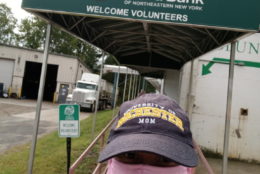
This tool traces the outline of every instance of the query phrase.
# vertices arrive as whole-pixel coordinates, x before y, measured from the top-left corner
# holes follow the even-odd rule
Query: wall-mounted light
[[[34,58],[37,59],[38,57],[38,55],[34,55]]]

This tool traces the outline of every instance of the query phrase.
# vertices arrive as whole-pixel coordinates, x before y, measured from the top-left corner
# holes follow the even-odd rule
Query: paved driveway
[[[2,153],[6,150],[11,147],[31,141],[32,137],[33,127],[35,115],[36,105],[36,101],[32,100],[24,100],[6,99],[0,98],[0,153]],[[53,104],[50,102],[43,102],[41,116],[40,125],[38,133],[38,137],[50,132],[56,130],[58,126],[58,104]],[[90,113],[81,113],[80,115],[81,119],[86,118]]]

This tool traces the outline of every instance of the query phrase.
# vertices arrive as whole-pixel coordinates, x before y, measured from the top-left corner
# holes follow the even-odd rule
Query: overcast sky
[[[26,17],[30,16],[30,14],[21,8],[21,6],[22,0],[0,0],[0,3],[5,3],[10,9],[11,7],[12,13],[13,13],[15,18],[19,20],[20,23],[20,20]]]

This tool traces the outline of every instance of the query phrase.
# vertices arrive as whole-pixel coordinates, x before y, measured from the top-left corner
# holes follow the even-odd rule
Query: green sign
[[[80,135],[80,131],[79,116],[79,112],[80,108],[79,105],[72,105],[63,104],[59,105],[59,136],[62,137],[79,137]]]
[[[207,64],[206,65],[202,65],[202,75],[207,75],[211,73],[210,68],[216,63],[220,63],[229,64],[230,60],[229,59],[219,58],[213,58],[212,61],[211,61]],[[245,66],[249,67],[260,68],[260,63],[258,62],[245,61],[241,60],[235,60],[234,63],[241,66]]]
[[[140,20],[166,22],[171,23],[188,24],[217,27],[259,31],[260,17],[260,0],[252,0],[248,1],[244,0],[23,0],[22,7],[34,11],[43,11],[64,13],[86,15],[102,16]]]

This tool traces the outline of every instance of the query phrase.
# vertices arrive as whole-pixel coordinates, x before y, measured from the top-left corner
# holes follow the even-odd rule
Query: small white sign
[[[62,121],[60,121],[60,131],[59,135],[62,137],[78,137],[78,133],[79,127],[78,121],[64,120]]]

